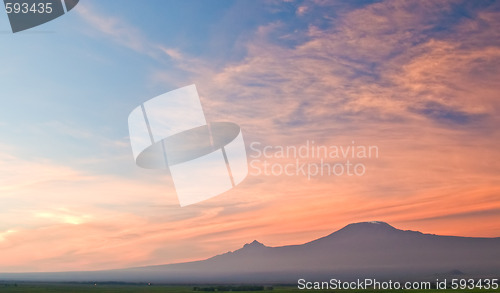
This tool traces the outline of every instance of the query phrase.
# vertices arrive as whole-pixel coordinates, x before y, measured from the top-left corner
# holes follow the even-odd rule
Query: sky
[[[82,0],[72,11],[46,24],[13,35],[6,14],[0,11],[0,260],[0,272],[28,272],[113,269],[197,260],[234,250],[255,239],[271,247],[304,243],[331,233],[353,222],[381,220],[401,229],[435,234],[478,237],[500,237],[500,98],[500,2],[490,1],[258,1]],[[142,169],[135,164],[130,144],[127,119],[131,111],[142,103],[161,94],[191,84],[196,84],[207,121],[229,121],[240,124],[252,168],[244,181],[228,192],[194,205],[180,207],[172,180],[163,170]],[[296,163],[297,158],[277,156],[280,147],[298,148],[308,143],[328,147],[376,146],[377,156],[347,158],[364,167],[362,175],[255,174],[266,163],[278,167]],[[300,163],[317,165],[320,161],[315,157],[300,158]],[[323,162],[346,164],[346,158],[327,157]],[[258,154],[268,147],[267,157]]]

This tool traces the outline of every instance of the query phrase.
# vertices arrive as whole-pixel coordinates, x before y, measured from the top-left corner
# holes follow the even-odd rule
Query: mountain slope
[[[42,280],[52,279],[79,280],[148,281],[174,283],[199,283],[246,282],[253,283],[272,282],[279,283],[296,282],[298,278],[305,278],[321,280],[328,280],[333,277],[347,279],[374,277],[381,278],[401,278],[412,279],[433,278],[437,274],[456,271],[464,272],[468,276],[487,277],[500,275],[500,238],[475,238],[431,235],[413,231],[399,230],[383,222],[365,222],[352,224],[325,237],[300,245],[276,247],[268,247],[257,241],[244,245],[241,249],[216,256],[203,261],[108,271],[71,273],[19,275],[16,277],[37,277]],[[6,279],[4,274],[0,279]]]

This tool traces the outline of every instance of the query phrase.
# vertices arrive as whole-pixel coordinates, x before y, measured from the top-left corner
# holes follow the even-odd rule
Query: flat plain
[[[492,290],[477,289],[473,290],[453,290],[449,289],[443,290],[432,289],[426,290],[372,290],[368,289],[364,290],[300,290],[296,287],[292,286],[265,286],[265,290],[253,291],[212,291],[209,289],[217,287],[212,285],[203,286],[197,285],[189,285],[179,286],[175,285],[121,284],[103,284],[81,283],[40,283],[6,282],[0,284],[0,292],[4,293],[17,292],[31,292],[36,293],[40,292],[49,293],[53,292],[64,293],[76,293],[85,292],[108,293],[135,292],[139,293],[170,292],[177,292],[181,293],[186,292],[237,292],[244,293],[267,292],[285,293],[308,292],[358,292],[375,293],[390,292],[399,293],[403,292],[420,293],[451,293],[462,292],[473,293],[500,292],[500,289]],[[194,290],[197,287],[206,290]]]

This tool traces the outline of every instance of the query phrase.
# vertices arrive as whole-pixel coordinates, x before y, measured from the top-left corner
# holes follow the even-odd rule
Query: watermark
[[[432,290],[444,290],[448,289],[457,290],[463,290],[467,289],[472,290],[495,290],[499,288],[498,279],[464,279],[437,279],[433,282],[429,281],[399,281],[385,280],[383,281],[370,278],[362,279],[358,279],[354,281],[344,281],[333,278],[327,281],[309,281],[305,279],[299,279],[297,282],[297,288],[300,290]]]
[[[256,176],[305,176],[309,179],[318,176],[364,176],[367,171],[366,160],[379,158],[378,146],[356,144],[354,140],[348,145],[321,145],[309,140],[298,146],[269,146],[255,141],[249,145],[250,153],[247,158],[246,147],[240,127],[232,122],[206,121],[200,99],[195,84],[171,91],[144,102],[131,112],[128,119],[130,141],[135,162],[140,167],[151,169],[166,169],[171,177],[181,206],[185,206],[197,203],[221,194],[235,187],[249,175]]]
[[[63,15],[73,9],[78,4],[79,0],[4,0],[5,10],[8,16],[12,31],[14,33],[26,30],[35,27],[53,20]]]
[[[249,163],[251,176],[305,176],[309,180],[314,177],[321,176],[362,176],[366,174],[367,168],[365,161],[379,158],[379,148],[375,145],[362,145],[356,144],[354,140],[348,145],[326,145],[318,144],[313,140],[306,140],[303,144],[299,145],[276,146],[264,145],[259,142],[252,142],[249,147],[251,151],[249,155],[250,161]]]
[[[200,202],[218,195],[231,189],[243,181],[248,173],[248,165],[245,145],[240,127],[232,122],[207,122],[203,110],[195,84],[171,91],[147,101],[134,109],[129,115],[128,122],[131,146],[136,164],[141,167],[151,169],[166,169],[171,176],[181,206],[186,206]]]

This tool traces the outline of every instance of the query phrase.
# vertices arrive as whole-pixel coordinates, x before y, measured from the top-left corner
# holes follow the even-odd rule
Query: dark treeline
[[[253,285],[241,285],[239,286],[220,286],[198,287],[193,287],[194,292],[195,291],[212,292],[219,292],[238,291],[256,291],[273,290],[273,287],[268,287]]]

